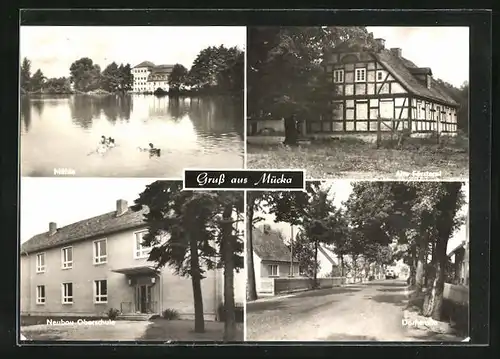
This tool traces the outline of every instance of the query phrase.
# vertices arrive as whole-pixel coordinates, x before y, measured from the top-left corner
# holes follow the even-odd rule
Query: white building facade
[[[160,89],[165,92],[169,92],[169,86],[168,81],[174,65],[156,65],[149,61],[144,61],[132,68],[133,82],[133,87],[132,91],[135,93],[153,93]]]

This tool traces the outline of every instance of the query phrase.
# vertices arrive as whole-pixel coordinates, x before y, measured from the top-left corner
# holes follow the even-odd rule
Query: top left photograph
[[[214,168],[237,169],[244,168],[244,92],[246,28],[210,26],[197,27],[147,26],[126,27],[78,26],[21,26],[19,71],[20,101],[20,160],[21,176],[38,177],[137,177],[181,179],[184,168]]]

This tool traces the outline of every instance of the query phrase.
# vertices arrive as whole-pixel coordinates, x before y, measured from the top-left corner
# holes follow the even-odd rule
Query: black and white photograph
[[[347,341],[394,342],[454,342],[467,341],[469,336],[469,192],[468,182],[393,182],[333,180],[308,182],[305,192],[247,192],[246,268],[247,272],[246,341]]]
[[[20,98],[21,170],[23,176],[42,177],[56,176],[180,178],[184,168],[244,168],[244,93],[246,28],[211,26],[200,27],[146,26],[20,26]]]
[[[278,27],[248,27],[247,44],[247,87],[248,99],[247,122],[247,168],[304,168],[309,179],[351,178],[377,180],[463,180],[469,178],[469,114],[469,27],[422,27],[368,27],[362,26],[342,27],[320,26],[314,27],[284,26]]]
[[[243,316],[246,275],[243,269],[244,195],[243,191],[182,191],[182,181],[163,181],[140,178],[119,179],[85,178],[42,178],[24,177],[22,183],[20,230],[20,339],[31,341],[127,341],[192,342],[201,341],[240,342],[244,340]]]

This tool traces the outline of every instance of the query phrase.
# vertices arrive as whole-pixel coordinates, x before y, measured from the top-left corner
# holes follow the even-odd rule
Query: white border
[[[183,191],[187,190],[192,191],[261,191],[278,192],[282,191],[299,192],[304,192],[306,189],[306,171],[303,169],[257,169],[253,168],[249,169],[245,168],[246,169],[209,168],[211,169],[203,168],[184,168],[184,172],[182,180],[183,187],[182,188]],[[214,172],[302,172],[303,178],[302,188],[267,188],[263,187],[253,188],[252,187],[246,188],[227,188],[223,187],[219,188],[196,187],[185,187],[185,177],[186,171]]]

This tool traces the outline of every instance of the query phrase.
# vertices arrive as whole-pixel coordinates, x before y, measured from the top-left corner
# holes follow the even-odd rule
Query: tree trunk
[[[438,202],[436,210],[440,213],[436,220],[437,232],[437,242],[435,246],[435,275],[431,292],[429,294],[424,307],[423,316],[430,316],[435,320],[441,320],[442,314],[443,297],[445,278],[445,272],[448,259],[446,251],[449,238],[452,234],[454,218],[458,209],[457,203],[458,203],[461,187],[461,183],[455,182],[448,182],[443,184],[445,192],[442,199]]]
[[[417,246],[413,245],[410,248],[410,272],[409,283],[408,283],[411,287],[415,287],[416,275],[416,247]]]
[[[201,273],[200,269],[199,260],[198,250],[196,237],[191,234],[187,234],[191,237],[189,238],[190,250],[190,263],[191,275],[193,291],[194,307],[195,315],[195,327],[194,331],[198,333],[202,333],[205,331],[204,324],[204,314],[202,294],[201,285]]]
[[[318,239],[315,239],[314,246],[315,244],[315,248],[314,267],[314,271],[313,284],[313,288],[317,288],[318,286],[317,278],[318,264]]]
[[[357,279],[357,256],[352,256],[353,264],[353,271],[354,279],[354,283],[356,283]]]
[[[232,205],[227,205],[224,210],[223,216],[222,237],[221,245],[224,267],[224,308],[225,312],[224,335],[224,341],[235,341],[236,330],[235,313],[234,286],[234,250],[233,241],[234,241],[231,215],[233,210]]]
[[[341,276],[343,279],[344,275],[344,261],[343,254],[340,254],[341,271]]]
[[[256,283],[254,266],[253,255],[253,230],[254,208],[254,202],[255,200],[250,192],[247,192],[247,206],[246,211],[247,215],[246,226],[246,237],[247,241],[246,245],[247,277],[247,300],[252,301],[257,299]]]
[[[416,269],[415,286],[415,294],[418,295],[422,292],[422,288],[423,288],[425,284],[424,279],[425,281],[425,271],[426,261],[427,255],[428,241],[427,235],[425,235],[419,247],[418,252],[417,265]]]

